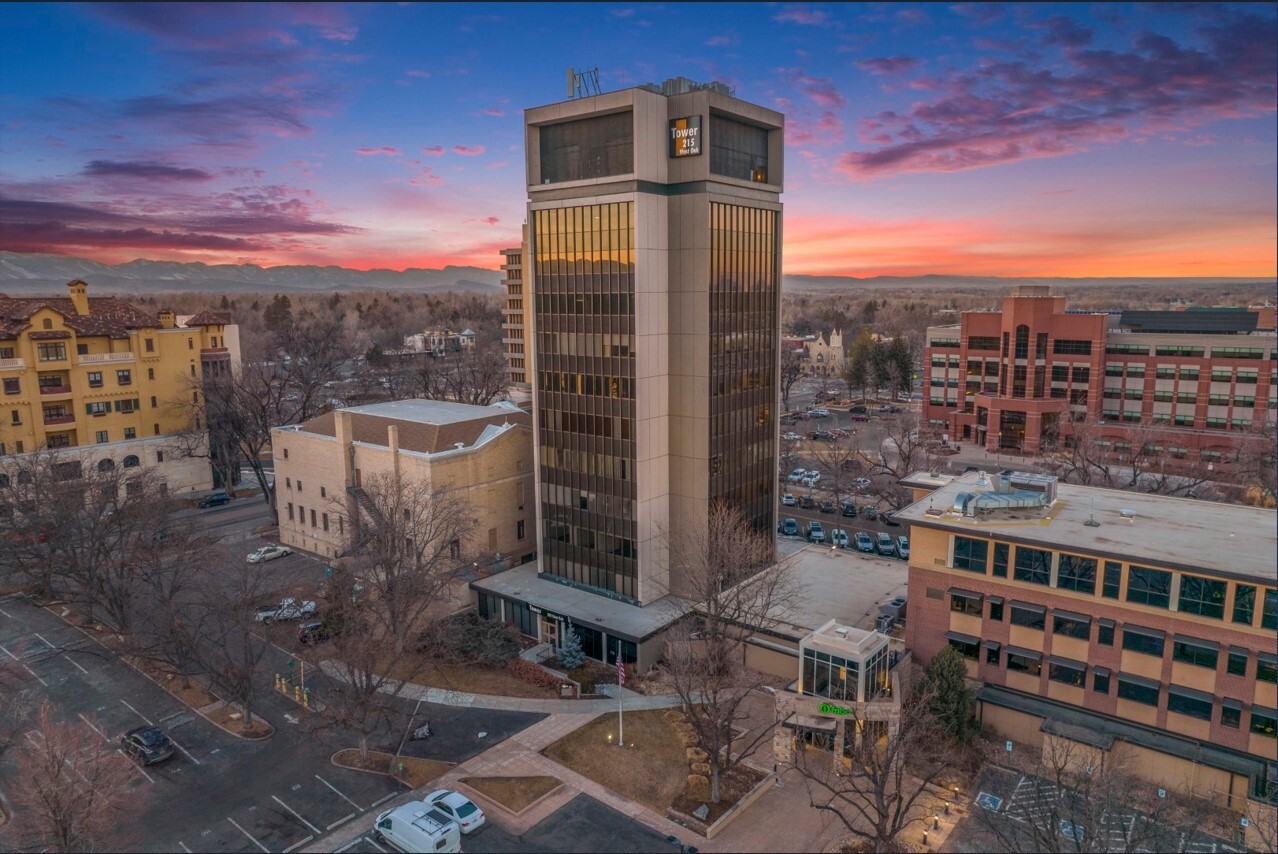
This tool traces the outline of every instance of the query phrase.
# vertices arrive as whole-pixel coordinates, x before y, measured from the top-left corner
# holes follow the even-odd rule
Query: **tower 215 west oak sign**
[[[702,153],[701,142],[701,115],[687,117],[670,120],[670,157],[675,158],[698,155]]]

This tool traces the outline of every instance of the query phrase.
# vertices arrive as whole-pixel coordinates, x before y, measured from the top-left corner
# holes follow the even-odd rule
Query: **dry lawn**
[[[527,777],[489,777],[463,778],[459,781],[468,786],[516,815],[520,814],[535,802],[560,786],[561,782],[555,778],[542,776],[531,776]]]
[[[663,816],[686,786],[689,766],[684,747],[672,726],[663,717],[666,710],[644,710],[625,714],[624,729],[627,747],[617,747],[618,723],[616,714],[604,714],[543,750],[546,756],[614,791],[651,808]]]
[[[358,749],[349,747],[333,755],[333,762],[340,766],[374,773],[391,774],[415,789],[444,774],[453,766],[449,763],[433,760],[402,756],[397,761],[391,754],[377,751],[368,751],[368,762],[362,762]],[[393,773],[394,767],[400,764],[404,766],[403,773]]]
[[[389,675],[397,679],[411,676],[411,681],[432,687],[461,692],[487,695],[539,699],[557,699],[557,692],[536,686],[515,677],[502,668],[490,668],[452,665],[435,661],[429,661],[420,666],[401,662],[393,662],[389,669]]]

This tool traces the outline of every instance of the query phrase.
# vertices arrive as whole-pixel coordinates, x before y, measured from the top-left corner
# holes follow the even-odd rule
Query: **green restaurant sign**
[[[841,716],[845,716],[853,714],[852,710],[829,703],[824,703],[819,707],[820,714],[825,714]]]

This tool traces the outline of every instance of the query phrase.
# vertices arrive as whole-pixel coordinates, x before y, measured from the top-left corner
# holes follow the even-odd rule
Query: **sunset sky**
[[[597,67],[605,92],[675,76],[727,82],[743,99],[782,111],[787,121],[784,264],[786,273],[865,276],[936,273],[1015,276],[1271,276],[1275,275],[1278,43],[1274,4],[458,4],[5,4],[0,15],[0,249],[84,256],[111,263],[143,258],[221,263],[322,264],[361,268],[499,266],[498,248],[517,244],[524,211],[522,109],[565,99],[565,68]]]

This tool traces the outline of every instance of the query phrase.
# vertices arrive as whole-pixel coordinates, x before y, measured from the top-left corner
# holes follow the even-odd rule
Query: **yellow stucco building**
[[[0,457],[53,449],[81,449],[78,454],[100,462],[106,458],[126,467],[160,467],[157,473],[175,493],[210,488],[211,478],[207,461],[198,462],[162,438],[203,431],[204,421],[189,405],[203,403],[198,385],[205,376],[232,369],[239,361],[238,327],[212,311],[180,318],[165,309],[152,316],[130,302],[112,297],[88,297],[88,285],[78,279],[67,284],[67,297],[9,297],[0,293]]]

